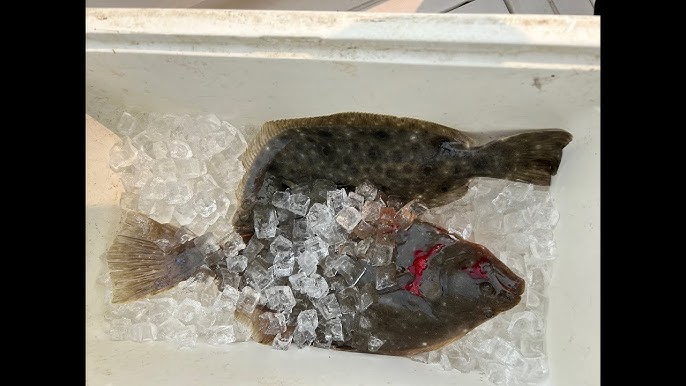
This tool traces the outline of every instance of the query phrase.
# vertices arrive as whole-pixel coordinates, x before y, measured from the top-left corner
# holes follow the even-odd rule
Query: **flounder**
[[[556,175],[562,156],[562,150],[572,139],[571,133],[558,129],[545,129],[516,133],[480,145],[467,134],[455,129],[435,123],[416,119],[366,113],[340,113],[327,116],[279,120],[266,122],[241,158],[246,171],[237,191],[240,205],[233,220],[235,228],[240,234],[250,235],[253,226],[252,215],[259,188],[267,175],[300,184],[322,179],[333,181],[340,187],[352,188],[367,180],[389,195],[399,196],[405,203],[416,198],[430,207],[442,205],[462,197],[467,191],[470,179],[477,177],[489,177],[542,185],[550,185],[552,175]]]

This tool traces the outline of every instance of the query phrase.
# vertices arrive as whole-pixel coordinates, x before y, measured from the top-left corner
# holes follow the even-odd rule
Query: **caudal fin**
[[[572,139],[572,135],[566,131],[557,129],[550,129],[521,133],[490,142],[478,149],[477,165],[483,176],[508,179],[509,180],[530,183],[538,185],[550,185],[551,177],[556,174],[562,157],[562,150]]]
[[[204,256],[194,245],[192,241],[186,241],[178,233],[178,229],[172,226],[158,223],[138,213],[126,211],[123,215],[120,230],[106,255],[113,290],[112,303],[131,301],[158,293],[170,288],[192,276],[204,263]]]

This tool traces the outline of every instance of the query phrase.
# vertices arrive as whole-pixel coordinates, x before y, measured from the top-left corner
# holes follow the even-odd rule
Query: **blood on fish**
[[[415,275],[414,280],[405,286],[405,289],[418,296],[422,296],[420,290],[420,286],[423,272],[426,268],[428,259],[433,255],[441,250],[445,246],[442,244],[436,244],[427,251],[417,250],[414,251],[414,260],[411,266],[407,267],[409,272]]]

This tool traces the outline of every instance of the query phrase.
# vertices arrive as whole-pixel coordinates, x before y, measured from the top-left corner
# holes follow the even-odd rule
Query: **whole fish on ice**
[[[253,226],[252,211],[258,200],[258,193],[266,175],[272,175],[285,181],[300,184],[322,179],[333,181],[340,187],[353,188],[368,180],[386,194],[400,197],[405,202],[416,199],[431,207],[442,205],[462,197],[467,191],[470,179],[476,177],[489,177],[548,186],[560,163],[563,149],[572,139],[571,133],[557,129],[543,129],[523,132],[503,137],[484,144],[479,144],[467,134],[449,127],[417,119],[365,113],[340,113],[327,116],[270,121],[265,123],[242,157],[246,173],[237,191],[240,204],[233,221],[237,232],[250,235]]]

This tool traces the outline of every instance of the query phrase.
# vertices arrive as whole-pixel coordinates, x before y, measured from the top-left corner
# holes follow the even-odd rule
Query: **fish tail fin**
[[[572,135],[565,130],[555,129],[549,129],[517,134],[490,142],[478,149],[477,163],[483,169],[491,172],[481,174],[488,177],[501,178],[515,181],[547,186],[551,184],[551,177],[556,174],[561,160],[563,148],[572,140]]]
[[[126,211],[123,216],[119,232],[116,236],[106,255],[112,287],[112,303],[126,302],[138,299],[164,291],[187,279],[197,272],[204,263],[204,255],[194,245],[192,241],[183,242],[179,241],[176,228],[170,225],[158,223],[148,217],[134,212]]]

